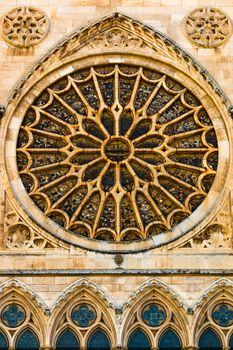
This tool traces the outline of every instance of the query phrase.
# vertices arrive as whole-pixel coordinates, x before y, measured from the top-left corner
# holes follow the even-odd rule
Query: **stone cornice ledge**
[[[78,276],[109,275],[142,275],[151,276],[182,275],[194,275],[217,276],[233,276],[233,269],[225,269],[227,270],[219,269],[125,269],[117,268],[115,269],[22,269],[14,270],[10,269],[0,270],[0,276],[16,276],[35,275],[39,275],[46,276],[44,275],[69,276]]]

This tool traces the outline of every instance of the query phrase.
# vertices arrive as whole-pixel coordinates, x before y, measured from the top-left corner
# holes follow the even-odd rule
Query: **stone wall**
[[[2,240],[1,248],[0,271],[0,284],[14,277],[38,293],[47,305],[51,305],[63,292],[66,287],[84,277],[102,288],[118,305],[124,303],[132,293],[138,290],[139,286],[153,278],[162,282],[174,291],[173,299],[180,298],[184,304],[191,308],[200,297],[205,295],[205,291],[224,276],[228,278],[228,284],[233,283],[232,224],[231,213],[233,201],[230,194],[214,223],[223,224],[228,227],[228,235],[222,232],[218,238],[212,236],[207,238],[202,230],[200,239],[196,241],[192,239],[184,244],[154,249],[144,252],[133,253],[124,255],[92,252],[82,248],[68,247],[63,248],[51,244],[47,247],[34,246],[10,249]],[[231,0],[160,0],[47,0],[1,0],[0,5],[0,16],[17,6],[30,5],[45,11],[50,21],[50,29],[48,35],[38,46],[27,48],[19,48],[8,45],[1,37],[0,42],[0,104],[6,105],[8,98],[16,83],[29,69],[37,61],[52,47],[60,40],[73,31],[116,11],[134,18],[167,35],[194,57],[216,80],[231,101],[233,101],[233,35],[223,47],[213,48],[194,48],[185,35],[183,23],[184,17],[193,9],[200,6],[209,6],[221,9],[233,20],[233,6]],[[1,227],[6,225],[4,194],[2,194],[1,201],[2,210]],[[230,180],[227,188],[232,189],[232,184]]]

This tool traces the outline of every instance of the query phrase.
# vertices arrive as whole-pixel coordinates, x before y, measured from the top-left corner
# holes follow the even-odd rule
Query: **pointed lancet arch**
[[[15,342],[18,335],[25,329],[32,329],[37,336],[38,336],[38,340],[41,345],[45,344],[46,336],[46,318],[50,313],[49,308],[40,295],[34,290],[26,284],[18,279],[13,278],[6,281],[0,285],[0,298],[1,310],[2,310],[9,305],[18,305],[24,309],[25,313],[25,320],[22,325],[23,328],[19,327],[15,333],[12,340]]]
[[[63,302],[69,300],[70,296],[74,297],[75,295],[80,293],[80,291],[85,290],[98,295],[100,300],[106,305],[106,307],[113,309],[117,308],[118,306],[107,292],[100,286],[88,279],[82,278],[81,278],[66,287],[63,291],[53,303],[51,306],[51,312],[52,312],[57,308],[62,306]]]
[[[197,298],[192,307],[193,311],[202,307],[207,303],[208,303],[214,299],[220,294],[225,293],[229,295],[233,295],[233,281],[227,278],[220,278],[212,283],[205,289],[203,290]]]
[[[151,339],[152,347],[157,347],[160,335],[168,328],[174,329],[175,332],[180,336],[183,346],[187,346],[189,343],[188,320],[187,313],[189,309],[182,299],[170,286],[165,283],[153,278],[145,282],[137,288],[137,290],[130,295],[128,299],[123,305],[124,319],[122,323],[121,330],[122,337],[121,341],[124,346],[126,346],[130,336],[138,327],[146,332],[147,336]],[[143,310],[148,309],[148,306],[153,304],[162,307],[163,316],[164,320],[153,327],[158,330],[155,338],[151,332],[147,324],[143,320]],[[157,308],[156,312],[158,312]]]
[[[219,305],[225,305],[230,304],[233,309],[233,281],[227,278],[220,278],[212,283],[204,290],[203,290],[194,303],[192,309],[194,313],[193,324],[191,328],[194,339],[192,341],[195,346],[198,346],[198,343],[201,336],[208,329],[210,329],[216,333],[224,347],[224,346],[228,346],[228,342],[232,333],[228,327],[225,328],[225,336],[223,332],[223,328],[213,319],[213,310]]]
[[[52,315],[49,321],[49,334],[51,334],[51,338],[49,341],[54,347],[60,334],[69,328],[75,333],[79,340],[81,347],[85,345],[93,332],[97,329],[103,330],[109,338],[112,345],[116,343],[116,325],[115,310],[117,306],[105,290],[90,280],[82,278],[76,281],[64,289],[64,290],[51,306]],[[96,315],[92,326],[87,331],[85,336],[83,336],[80,330],[83,326],[77,326],[72,316],[73,311],[77,305],[89,305]]]
[[[186,304],[182,297],[176,292],[167,284],[155,278],[152,278],[142,283],[135,291],[131,293],[126,301],[123,305],[123,309],[126,309],[145,296],[149,292],[152,290],[156,290],[157,292],[167,296],[169,298],[174,301],[175,304],[179,307],[185,311],[187,311],[189,308],[188,304]]]
[[[32,288],[25,283],[15,278],[12,278],[0,284],[0,300],[4,300],[8,294],[13,292],[14,290],[14,293],[18,293],[18,295],[23,297],[30,301],[35,307],[41,310],[44,314],[48,314],[50,313],[49,308],[48,306],[40,295]]]

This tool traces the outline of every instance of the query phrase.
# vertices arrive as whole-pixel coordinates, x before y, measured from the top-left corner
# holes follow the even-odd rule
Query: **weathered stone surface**
[[[135,0],[133,4],[128,0],[59,0],[42,0],[38,1],[2,0],[0,4],[0,16],[18,6],[36,6],[47,14],[51,23],[51,29],[47,37],[37,47],[23,48],[9,47],[4,40],[0,40],[0,63],[1,81],[0,92],[1,146],[0,165],[1,169],[0,208],[0,310],[12,303],[17,303],[28,313],[22,328],[29,324],[36,334],[43,349],[55,348],[56,341],[65,322],[72,325],[71,314],[74,307],[81,303],[90,304],[97,311],[97,320],[108,336],[114,349],[126,349],[128,340],[136,322],[145,328],[141,315],[143,308],[151,303],[161,303],[168,316],[160,329],[147,329],[154,349],[158,347],[158,339],[169,323],[178,332],[185,349],[198,349],[198,335],[208,321],[218,333],[219,328],[211,318],[212,309],[220,303],[233,304],[232,197],[232,106],[229,100],[233,100],[232,82],[233,78],[233,41],[231,37],[224,47],[216,49],[193,48],[185,36],[182,21],[191,9],[200,6],[197,0]],[[88,56],[89,66],[97,65],[99,56],[107,58],[108,50],[115,51],[108,61],[113,64],[125,64],[122,55],[126,50],[133,64],[139,65],[143,56],[149,56],[148,65],[157,57],[163,57],[162,61],[167,62],[166,73],[186,86],[202,101],[215,125],[221,153],[221,168],[216,170],[225,174],[217,178],[211,199],[214,205],[203,213],[207,221],[198,223],[199,215],[194,216],[194,222],[187,221],[177,234],[180,238],[166,246],[153,248],[153,244],[139,250],[136,241],[129,252],[123,255],[118,246],[113,253],[108,249],[101,253],[102,248],[94,242],[91,250],[79,245],[75,246],[59,239],[61,233],[57,226],[57,234],[52,235],[42,229],[43,223],[36,225],[30,216],[31,210],[25,207],[26,195],[19,204],[14,198],[23,189],[18,174],[14,171],[15,145],[22,116],[20,109],[13,112],[17,99],[25,96],[22,111],[28,108],[32,100],[40,94],[44,87],[82,67],[81,56]],[[99,18],[117,11],[141,21],[141,25],[132,19],[125,20],[123,28],[119,26],[120,16],[116,15],[110,24],[119,19],[117,29],[111,29],[108,20],[101,22]],[[215,6],[232,18],[233,14],[232,1],[228,0],[206,1],[206,6]],[[227,328],[222,336],[223,347],[227,349],[231,330]],[[6,163],[10,178],[18,193],[12,193],[4,171]],[[81,348],[84,348],[91,331],[84,336],[85,331],[76,330],[82,341]],[[153,30],[161,31],[186,50],[186,54],[172,41],[159,34],[154,34]],[[17,335],[9,339],[9,347],[14,349]],[[71,31],[82,27],[81,35],[76,32],[72,36],[66,37]],[[97,22],[89,32],[86,26],[91,22]],[[42,55],[47,55],[42,64],[37,62]],[[30,89],[36,80],[38,84],[34,91]],[[51,50],[58,40],[62,40],[58,47]],[[171,69],[172,65],[177,65],[177,70]],[[187,235],[180,237],[186,229]],[[223,188],[222,196],[217,196]],[[18,80],[17,88],[12,91]],[[204,68],[197,64],[196,59]],[[181,74],[183,68],[186,74]]]

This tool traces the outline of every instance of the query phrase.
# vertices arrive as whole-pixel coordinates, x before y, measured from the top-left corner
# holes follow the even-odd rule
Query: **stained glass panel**
[[[130,335],[127,347],[128,349],[129,350],[150,350],[151,348],[150,340],[149,339],[147,335],[141,329],[137,329]]]
[[[21,333],[16,342],[16,350],[39,350],[40,345],[37,337],[34,333],[34,332],[29,329],[26,329]]]
[[[10,304],[3,309],[1,316],[3,323],[9,327],[13,328],[17,327],[23,323],[26,317],[25,311],[24,310],[20,305],[14,304]]]
[[[91,335],[87,343],[87,350],[110,350],[111,347],[109,338],[107,336],[105,332],[100,329],[96,329]]]
[[[152,304],[145,307],[142,312],[142,318],[144,322],[148,325],[152,327],[156,327],[161,325],[165,320],[166,318],[166,314],[165,309],[160,305],[156,304]]]
[[[8,342],[6,337],[1,331],[0,333],[0,349],[3,350],[7,350],[8,348]]]
[[[182,345],[181,346],[181,341],[177,334],[171,329],[167,329],[162,335],[159,340],[159,349],[162,350],[166,350],[181,349]]]
[[[201,350],[221,350],[222,348],[222,346],[221,341],[219,337],[212,329],[208,328],[202,334],[199,340],[199,345],[198,345]]]
[[[73,332],[69,329],[68,329],[64,331],[59,337],[56,344],[56,350],[76,350],[80,349],[80,345],[78,339]]]
[[[191,214],[205,199],[215,178],[218,161],[218,146],[215,131],[208,114],[198,99],[185,87],[165,74],[142,67],[122,64],[88,68],[85,73],[78,71],[61,79],[42,91],[25,114],[18,137],[17,156],[19,173],[25,188],[32,200],[53,221],[74,234],[100,240],[123,241],[142,240],[162,232],[170,230]],[[153,196],[152,190],[160,194]],[[109,224],[106,218],[110,217]]]
[[[212,317],[214,321],[215,322],[219,325],[223,327],[228,327],[232,325],[233,323],[233,307],[229,304],[220,304],[216,306],[215,306],[212,312]]]
[[[71,315],[72,319],[78,326],[83,327],[87,327],[89,326],[95,321],[96,317],[96,313],[93,307],[87,304],[81,304],[74,308]]]
[[[233,333],[230,338],[229,344],[230,350],[233,350]]]

